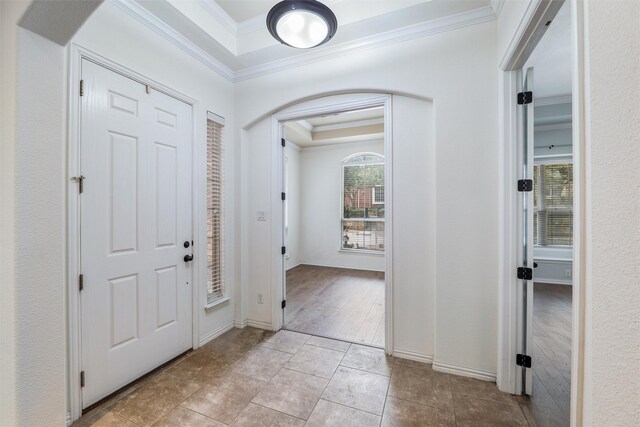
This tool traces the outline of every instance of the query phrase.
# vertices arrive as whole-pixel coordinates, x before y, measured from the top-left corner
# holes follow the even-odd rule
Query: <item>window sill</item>
[[[232,298],[228,297],[223,297],[210,302],[209,302],[204,306],[205,311],[209,311],[218,306],[229,301]]]
[[[365,250],[361,250],[355,249],[357,250],[349,249],[339,249],[338,252],[353,254],[358,254],[375,255],[384,256],[386,252],[382,251]]]

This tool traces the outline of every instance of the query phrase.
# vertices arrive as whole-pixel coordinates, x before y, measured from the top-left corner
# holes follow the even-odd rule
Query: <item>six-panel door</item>
[[[83,407],[88,406],[192,347],[191,265],[182,259],[192,248],[184,249],[183,241],[191,241],[191,189],[192,107],[156,90],[147,91],[145,85],[83,59],[82,74],[84,89],[81,105],[81,173],[85,178],[81,198],[81,271],[84,277],[84,289],[81,294],[82,317],[81,322],[82,347],[81,364],[84,372]]]

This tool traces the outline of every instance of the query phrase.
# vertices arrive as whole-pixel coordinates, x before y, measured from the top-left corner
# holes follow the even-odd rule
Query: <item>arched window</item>
[[[342,227],[341,250],[365,252],[369,251],[384,252],[385,209],[384,188],[384,155],[366,152],[352,155],[342,161]]]

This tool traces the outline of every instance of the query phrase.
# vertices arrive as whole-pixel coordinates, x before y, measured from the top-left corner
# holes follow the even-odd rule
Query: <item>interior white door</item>
[[[185,255],[193,253],[184,242],[192,243],[191,196],[192,108],[187,104],[154,90],[147,93],[145,85],[84,59],[81,66],[85,92],[81,98],[81,172],[84,177],[80,196],[81,240],[81,271],[84,285],[81,294],[81,366],[86,384],[82,387],[83,409],[192,347],[191,263],[184,261]]]

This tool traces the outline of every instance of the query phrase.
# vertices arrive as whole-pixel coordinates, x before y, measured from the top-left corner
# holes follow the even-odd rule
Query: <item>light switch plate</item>
[[[266,212],[264,211],[257,211],[257,221],[266,221]]]

